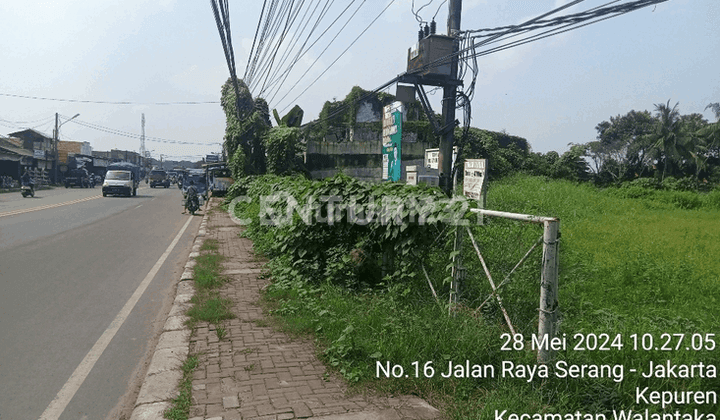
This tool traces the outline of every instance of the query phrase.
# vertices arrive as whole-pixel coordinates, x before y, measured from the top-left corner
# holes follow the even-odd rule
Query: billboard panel
[[[384,107],[383,111],[383,126],[382,149],[383,159],[382,180],[388,180],[394,182],[399,181],[401,176],[401,144],[403,116],[403,107],[402,102],[397,101]]]

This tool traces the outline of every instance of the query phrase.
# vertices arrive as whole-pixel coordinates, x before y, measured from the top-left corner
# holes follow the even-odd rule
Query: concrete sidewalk
[[[192,292],[192,268],[194,261],[190,260],[178,286],[178,294],[142,387],[131,419],[162,419],[162,412],[177,393],[177,385],[182,375],[180,367],[189,354],[197,355],[199,362],[193,380],[191,420],[275,419],[341,419],[350,420],[373,419],[436,419],[441,413],[419,398],[411,396],[377,398],[358,395],[348,397],[343,380],[329,374],[316,356],[313,344],[291,337],[270,327],[257,303],[260,291],[269,281],[260,278],[263,262],[254,257],[251,240],[239,237],[242,227],[234,223],[226,212],[218,208],[206,212],[190,257],[196,257],[205,238],[217,239],[220,253],[226,257],[223,274],[232,280],[222,288],[221,295],[233,301],[232,313],[237,317],[225,322],[226,336],[219,341],[214,325],[200,323],[192,333],[182,325]],[[213,198],[207,208],[214,208],[222,202]]]

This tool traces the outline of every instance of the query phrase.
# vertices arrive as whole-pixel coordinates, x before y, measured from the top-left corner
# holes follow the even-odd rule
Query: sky
[[[31,127],[51,137],[58,112],[61,140],[89,141],[94,150],[140,150],[141,118],[145,115],[146,150],[155,158],[197,160],[205,155],[221,151],[226,118],[219,104],[221,86],[230,76],[210,1],[126,0],[119,2],[88,0],[3,0],[0,5],[0,135]],[[567,151],[570,143],[586,143],[596,139],[598,123],[633,110],[654,110],[656,103],[679,103],[680,114],[701,113],[709,120],[715,120],[707,104],[720,101],[720,0],[672,0],[553,37],[481,57],[473,102],[471,126],[525,137],[535,152]],[[266,100],[283,115],[296,103],[305,110],[305,123],[317,117],[325,101],[343,99],[354,85],[372,91],[406,70],[408,48],[417,41],[418,22],[412,12],[431,0],[348,0],[335,3],[318,25],[323,31],[350,4],[350,10],[302,57],[284,82],[272,86]],[[463,0],[461,28],[467,30],[519,24],[569,2],[565,0]],[[244,77],[263,1],[228,1],[237,75]],[[447,33],[447,2],[434,0],[417,15],[427,22],[435,15],[439,34]],[[560,13],[579,12],[605,3],[609,0],[587,0]],[[440,91],[431,94],[433,109],[440,111]],[[342,55],[343,51],[369,26],[368,30]],[[278,61],[286,50],[280,46]],[[299,37],[288,34],[288,42]]]

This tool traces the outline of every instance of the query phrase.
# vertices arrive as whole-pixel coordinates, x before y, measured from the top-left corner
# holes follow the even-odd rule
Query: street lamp
[[[55,119],[54,142],[55,165],[54,166],[54,181],[57,185],[58,179],[58,172],[57,174],[59,163],[58,147],[59,135],[59,128],[64,124],[74,119],[80,115],[79,113],[70,118],[64,122],[59,124],[59,116],[56,112]]]

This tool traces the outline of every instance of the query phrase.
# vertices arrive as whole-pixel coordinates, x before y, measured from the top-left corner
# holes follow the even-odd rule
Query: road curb
[[[164,420],[163,412],[171,407],[171,401],[179,395],[178,386],[183,377],[182,368],[189,354],[189,340],[192,332],[184,323],[189,319],[185,314],[191,305],[190,300],[196,292],[193,281],[195,260],[200,254],[200,250],[207,232],[207,225],[209,216],[206,210],[197,233],[184,270],[177,284],[176,296],[165,323],[149,367],[142,384],[130,420]]]

